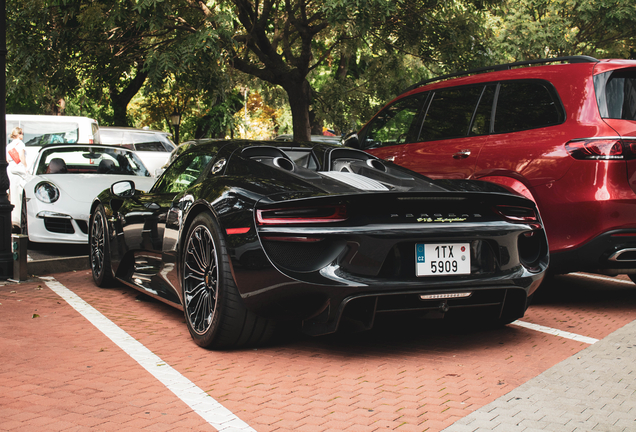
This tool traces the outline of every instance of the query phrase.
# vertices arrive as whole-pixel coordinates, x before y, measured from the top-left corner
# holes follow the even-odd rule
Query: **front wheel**
[[[182,259],[182,283],[184,312],[188,329],[195,343],[202,347],[218,349],[260,344],[264,343],[273,335],[274,322],[258,316],[246,309],[235,284],[231,273],[224,240],[219,234],[220,230],[218,224],[209,213],[201,213],[194,218],[185,238]]]
[[[112,285],[114,280],[112,273],[110,254],[110,248],[106,217],[103,205],[99,204],[91,215],[89,237],[89,258],[93,279],[96,285],[100,287],[107,287]]]

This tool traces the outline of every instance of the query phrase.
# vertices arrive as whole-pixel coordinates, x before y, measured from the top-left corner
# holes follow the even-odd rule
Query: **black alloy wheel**
[[[274,331],[274,321],[256,315],[245,307],[230,271],[229,259],[219,225],[210,213],[200,213],[194,219],[188,230],[183,243],[182,268],[182,289],[184,312],[189,331],[193,339],[199,346],[216,349],[261,344],[270,339]]]
[[[205,224],[199,224],[190,233],[186,245],[184,265],[184,280],[183,284],[185,311],[190,329],[198,336],[203,336],[210,331],[217,311],[217,297],[219,286],[219,272],[216,246],[209,227]]]
[[[93,279],[96,285],[100,287],[107,287],[111,285],[113,281],[112,270],[110,258],[110,250],[107,229],[107,221],[103,205],[99,204],[91,216],[89,239],[89,256]]]

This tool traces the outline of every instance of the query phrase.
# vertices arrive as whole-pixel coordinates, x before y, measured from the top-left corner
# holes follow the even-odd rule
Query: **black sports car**
[[[333,333],[344,321],[358,329],[370,329],[378,312],[411,312],[435,317],[478,310],[478,317],[508,323],[524,315],[529,297],[541,282],[548,264],[547,240],[534,203],[491,183],[461,180],[432,180],[355,149],[322,143],[231,141],[210,141],[191,146],[170,165],[147,194],[136,190],[133,181],[119,181],[96,197],[90,212],[90,260],[95,283],[101,287],[117,280],[184,310],[187,325],[195,342],[203,347],[220,348],[259,344],[269,339],[277,322],[301,322],[303,331],[312,335]]]

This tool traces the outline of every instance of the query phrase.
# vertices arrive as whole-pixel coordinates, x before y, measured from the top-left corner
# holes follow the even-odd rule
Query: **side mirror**
[[[360,144],[357,132],[350,132],[344,137],[343,141],[343,145],[349,147],[353,148],[360,149]]]
[[[129,198],[135,195],[135,185],[133,181],[129,180],[125,180],[121,181],[112,184],[110,189],[113,194],[119,197],[124,198]]]

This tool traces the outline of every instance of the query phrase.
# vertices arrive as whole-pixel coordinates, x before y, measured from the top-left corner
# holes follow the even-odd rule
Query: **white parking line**
[[[156,378],[179,398],[217,430],[225,432],[233,432],[256,431],[248,425],[189,380],[163,361],[148,349],[75,294],[52,277],[41,277],[48,287],[62,298],[131,357]]]
[[[541,332],[565,338],[589,344],[594,344],[600,340],[593,338],[576,334],[561,330],[549,327],[539,325],[517,320],[511,323],[511,324]]]

